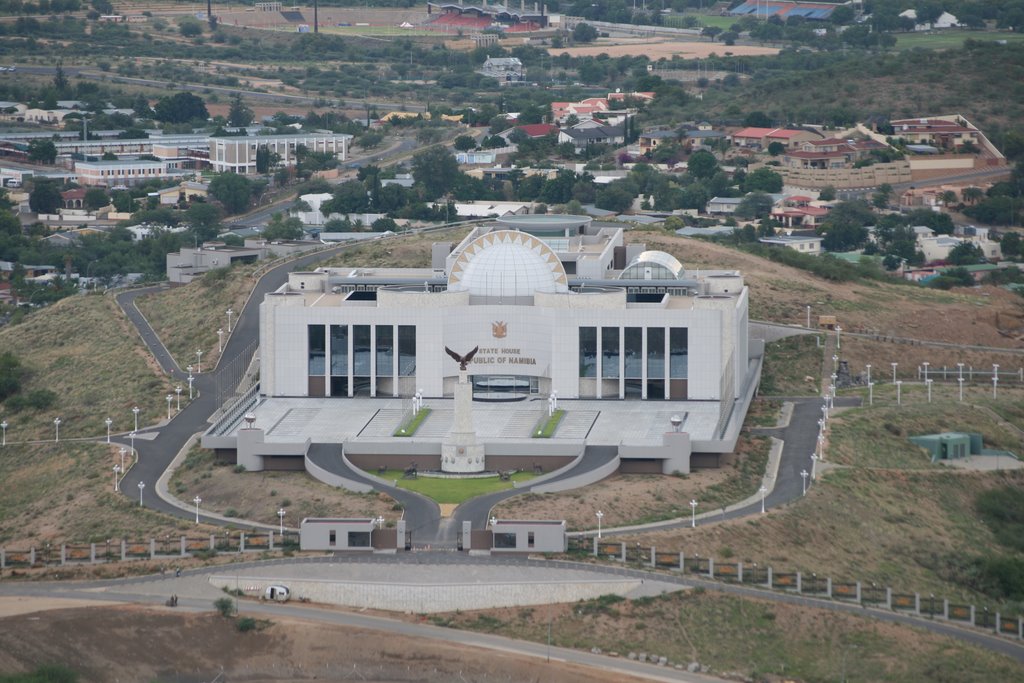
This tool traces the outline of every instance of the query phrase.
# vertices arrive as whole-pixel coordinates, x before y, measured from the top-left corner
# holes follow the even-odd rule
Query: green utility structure
[[[1004,455],[1015,458],[1013,452],[984,448],[982,435],[978,433],[952,432],[942,432],[944,433],[908,437],[911,442],[929,451],[933,463],[942,460],[961,459],[971,455],[986,455],[997,456]]]

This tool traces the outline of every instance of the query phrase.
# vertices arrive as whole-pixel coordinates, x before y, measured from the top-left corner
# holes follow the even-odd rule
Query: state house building
[[[624,243],[622,228],[593,226],[588,217],[537,215],[508,218],[472,230],[460,243],[434,243],[431,268],[403,269],[350,267],[291,273],[288,282],[261,303],[261,394],[266,397],[408,397],[419,391],[427,398],[451,397],[458,377],[458,364],[444,352],[446,346],[461,355],[480,347],[468,368],[475,401],[513,401],[556,393],[559,399],[718,401],[723,422],[757,377],[748,354],[748,291],[738,271],[687,271],[673,255]]]

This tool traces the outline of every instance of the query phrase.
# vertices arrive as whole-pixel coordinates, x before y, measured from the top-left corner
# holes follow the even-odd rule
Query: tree
[[[268,173],[270,168],[270,160],[271,154],[267,145],[259,145],[257,148],[255,160],[257,173],[264,174]]]
[[[53,80],[53,86],[58,95],[63,95],[70,92],[70,83],[66,76],[61,63],[59,62],[56,68]]]
[[[453,147],[459,151],[468,151],[476,148],[476,142],[474,138],[468,135],[459,135],[453,142]]]
[[[950,251],[946,260],[950,263],[956,265],[970,265],[984,263],[986,259],[983,252],[980,247],[968,241],[964,241],[959,244]]]
[[[768,153],[772,156],[777,156],[784,153],[786,151],[786,147],[782,142],[774,141],[769,144],[767,149]]]
[[[831,185],[827,185],[820,190],[818,199],[822,201],[834,201],[836,198],[836,188]]]
[[[62,199],[58,188],[54,182],[45,180],[39,180],[34,182],[34,186],[29,198],[30,209],[36,213],[53,214],[61,205]]]
[[[595,204],[598,208],[618,213],[622,213],[631,207],[636,193],[630,192],[622,181],[615,181],[597,191]]]
[[[86,208],[93,211],[106,206],[109,204],[109,199],[105,190],[98,188],[90,188],[86,193],[84,197],[84,204]]]
[[[219,230],[222,212],[216,205],[204,202],[195,202],[185,211],[185,219],[191,227],[194,234],[199,241],[205,241],[215,238]]]
[[[156,120],[168,123],[185,123],[195,120],[205,120],[209,118],[209,113],[202,99],[190,93],[182,92],[174,95],[162,98],[158,101],[154,109]]]
[[[737,32],[733,31],[724,31],[719,37],[722,43],[728,46],[734,45],[739,36]]]
[[[282,213],[275,213],[262,232],[262,236],[268,240],[298,240],[302,238],[304,234],[302,221],[296,217],[287,217]]]
[[[706,179],[711,177],[718,171],[718,163],[713,154],[705,150],[698,150],[691,155],[687,163],[687,167],[690,174],[699,179]]]
[[[757,191],[769,193],[777,193],[781,191],[783,186],[783,179],[780,174],[767,168],[760,168],[746,175],[743,183],[743,187],[746,192],[750,192]]]
[[[179,31],[182,36],[190,38],[198,36],[202,34],[202,26],[200,22],[191,17],[182,17],[179,23]]]
[[[844,25],[853,21],[855,17],[855,13],[852,7],[845,5],[841,5],[833,8],[829,18],[831,22],[837,25]]]
[[[962,198],[965,203],[974,204],[984,198],[984,192],[981,188],[972,186],[962,189],[961,194]]]
[[[593,42],[598,36],[598,32],[592,25],[585,23],[578,23],[573,30],[573,38],[574,42],[587,43]]]
[[[701,31],[701,35],[707,36],[713,41],[716,39],[714,38],[724,31],[719,27],[713,26],[707,26]]]
[[[113,193],[112,198],[112,202],[116,210],[123,213],[134,213],[138,208],[138,202],[133,198],[129,192],[125,191],[118,191]]]
[[[244,127],[250,125],[254,119],[254,112],[243,101],[240,93],[236,93],[232,98],[228,114],[228,124],[233,127]]]
[[[217,176],[210,182],[209,191],[212,196],[223,204],[228,213],[232,214],[239,213],[249,206],[252,190],[252,183],[245,177],[232,172],[228,172]]]
[[[763,192],[752,192],[743,198],[736,208],[734,213],[737,217],[745,219],[757,219],[764,218],[770,215],[773,204],[771,197],[767,194]]]
[[[30,161],[46,164],[53,164],[57,156],[57,150],[53,141],[46,139],[33,139],[28,144],[28,157]]]
[[[412,166],[412,174],[416,183],[422,187],[425,199],[434,200],[448,192],[453,188],[460,173],[457,162],[452,154],[442,147],[435,147],[424,151],[414,156]]]
[[[1004,257],[1013,258],[1018,258],[1021,254],[1022,240],[1020,234],[1015,232],[1008,232],[1003,235],[1001,241],[1001,250]]]
[[[743,122],[744,126],[749,127],[763,127],[765,128],[772,127],[772,120],[762,111],[756,110],[748,113]]]
[[[880,209],[887,207],[890,201],[893,190],[892,186],[884,182],[872,196],[872,202],[875,207]]]

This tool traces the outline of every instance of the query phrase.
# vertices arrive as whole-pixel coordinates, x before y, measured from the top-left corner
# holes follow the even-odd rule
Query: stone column
[[[743,581],[743,565],[742,561],[737,563],[737,581],[742,584]]]
[[[36,557],[36,551],[34,547],[33,546],[30,550],[30,566],[34,566],[35,565]]]
[[[246,535],[244,531],[240,532],[239,553],[245,553],[245,543]]]
[[[62,543],[60,551],[60,562],[61,566],[65,565],[67,560],[67,554],[66,550],[67,550],[66,544]]]
[[[442,444],[441,470],[446,472],[463,473],[483,472],[485,468],[484,446],[477,441],[472,414],[472,386],[468,380],[468,371],[460,369],[459,378],[454,394],[454,420],[452,428]]]
[[[620,562],[626,563],[627,559],[626,554],[626,543],[621,541],[620,546]]]
[[[949,616],[949,603],[948,599],[943,599],[943,611],[942,618],[948,620]]]
[[[150,547],[149,551],[150,559],[154,559],[156,555],[156,548],[155,539],[151,538],[150,541]]]
[[[120,553],[121,557],[121,561],[125,561],[127,556],[127,543],[125,539],[121,539],[121,551]]]
[[[920,601],[920,594],[915,592],[914,606],[915,614],[920,616],[921,612]]]
[[[96,544],[91,542],[90,547],[90,563],[96,563]]]
[[[773,570],[771,566],[767,567],[767,573],[766,588],[773,588]]]
[[[654,568],[656,565],[656,547],[651,545],[650,552],[650,567]]]
[[[796,590],[797,594],[802,593],[802,573],[798,571],[796,574]]]
[[[711,556],[708,559],[708,577],[713,579],[715,574],[714,573],[714,560]]]
[[[862,586],[859,580],[856,584],[856,601],[858,604],[862,604]]]
[[[683,571],[685,568],[685,560],[684,553],[680,551],[678,561],[678,565],[679,571]]]
[[[183,557],[187,556],[187,541],[185,536],[180,536],[180,556]]]
[[[886,587],[886,608],[891,610],[892,606],[892,591],[891,587]]]
[[[974,605],[970,605],[970,625],[974,626],[976,623],[976,609]]]

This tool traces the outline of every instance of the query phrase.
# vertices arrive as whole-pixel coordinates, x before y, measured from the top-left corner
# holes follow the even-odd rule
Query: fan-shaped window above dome
[[[496,230],[480,236],[468,244],[456,260],[448,277],[448,288],[454,291],[469,291],[471,295],[504,298],[533,296],[535,292],[568,292],[568,283],[565,271],[556,254],[542,241],[526,233],[507,230]]]
[[[660,251],[644,251],[635,257],[619,276],[619,279],[628,279],[677,280],[684,276],[684,268],[680,261],[670,254]]]

